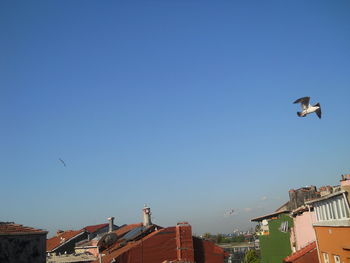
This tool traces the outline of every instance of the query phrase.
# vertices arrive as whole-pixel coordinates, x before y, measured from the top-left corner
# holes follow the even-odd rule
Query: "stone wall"
[[[39,234],[13,235],[0,235],[0,262],[5,263],[46,263],[46,233],[41,233]]]

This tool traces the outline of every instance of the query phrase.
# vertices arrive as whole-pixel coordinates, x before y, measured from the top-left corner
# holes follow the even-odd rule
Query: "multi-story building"
[[[317,245],[320,263],[350,263],[350,212],[349,199],[350,179],[350,175],[346,175],[342,177],[340,188],[339,190],[332,193],[308,202],[307,205],[311,205],[314,207],[316,214],[316,221],[313,225],[315,232],[317,241]]]
[[[307,186],[297,189],[293,189],[289,190],[289,201],[284,204],[273,213],[252,219],[251,221],[259,223],[256,234],[259,236],[260,250],[262,263],[280,263],[285,258],[293,252],[295,252],[316,239],[312,234],[313,232],[312,224],[313,218],[313,212],[309,208],[305,209],[305,202],[310,199],[321,197],[320,193],[315,186]],[[290,217],[294,215],[294,218]]]
[[[311,205],[302,205],[302,206],[292,211],[290,215],[292,216],[293,220],[293,226],[291,230],[290,242],[293,253],[284,259],[283,262],[290,263],[318,263],[318,255],[316,245],[316,238],[315,233],[313,228],[313,224],[316,220],[315,212]]]
[[[309,205],[309,206],[304,205],[296,209],[291,212],[291,215],[293,219],[293,228],[291,228],[291,246],[293,253],[303,248],[316,240],[315,233],[313,227],[313,223],[316,222],[316,216],[313,207]]]
[[[259,240],[261,260],[261,263],[281,263],[283,259],[291,253],[290,238],[290,229],[293,225],[293,221],[289,214],[289,210],[281,210],[276,212],[263,216],[258,217],[250,220],[253,222],[258,222],[257,233]]]

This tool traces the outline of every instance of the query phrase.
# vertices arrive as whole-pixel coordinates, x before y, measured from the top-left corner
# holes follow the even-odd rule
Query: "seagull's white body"
[[[321,107],[319,103],[312,105],[309,103],[310,99],[310,97],[304,97],[295,101],[294,103],[300,103],[302,108],[302,111],[297,113],[299,117],[304,117],[309,114],[315,112],[320,119],[321,117]]]

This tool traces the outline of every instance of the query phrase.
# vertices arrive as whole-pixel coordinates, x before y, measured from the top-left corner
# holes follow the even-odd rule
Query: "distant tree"
[[[205,239],[210,239],[211,237],[211,233],[207,232],[205,233],[204,233],[202,237]]]
[[[240,243],[245,241],[245,239],[244,235],[241,235],[237,236],[231,238],[232,242],[237,242],[238,243],[239,242]]]
[[[248,250],[245,255],[244,259],[244,263],[260,263],[260,260],[255,250]]]
[[[216,243],[222,243],[224,239],[223,235],[221,234],[217,234],[216,239]]]

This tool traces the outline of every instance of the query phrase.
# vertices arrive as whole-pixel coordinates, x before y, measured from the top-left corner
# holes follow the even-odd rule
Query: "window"
[[[334,211],[333,206],[331,201],[329,201],[327,205],[328,205],[328,207],[330,214],[330,219],[336,219],[334,213]]]
[[[314,210],[316,214],[316,220],[319,221],[320,221],[319,208],[316,204],[314,207]]]
[[[347,201],[344,197],[344,195],[340,195],[328,200],[323,200],[319,202],[315,205],[316,218],[318,222],[320,221],[337,220],[346,219],[350,218],[350,212],[348,206]]]
[[[283,221],[281,224],[281,225],[279,229],[281,232],[287,232],[288,230],[288,221]]]
[[[340,210],[340,218],[343,218],[344,216],[344,211],[342,207],[342,201],[341,203],[342,200],[338,198],[337,202],[338,200],[338,206]]]
[[[335,218],[338,219],[340,218],[339,213],[340,215],[339,208],[337,205],[337,201],[336,199],[332,201],[332,204]]]
[[[349,213],[345,198],[342,198],[344,205],[344,213],[346,218],[349,218]]]
[[[334,262],[336,263],[340,263],[341,261],[340,260],[340,256],[336,255],[334,255]]]
[[[323,255],[324,263],[329,263],[329,257],[327,253],[322,253]]]

